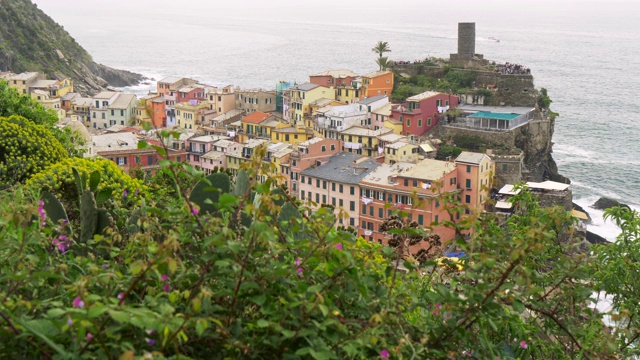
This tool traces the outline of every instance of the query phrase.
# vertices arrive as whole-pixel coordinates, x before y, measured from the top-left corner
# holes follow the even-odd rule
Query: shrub
[[[139,180],[132,178],[119,168],[114,162],[100,158],[68,158],[49,167],[31,178],[25,185],[32,190],[49,190],[61,200],[68,210],[77,208],[79,195],[76,180],[73,174],[74,168],[88,179],[95,170],[101,174],[100,181],[97,187],[97,192],[110,189],[113,199],[119,200],[125,198],[129,202],[137,202],[146,192],[146,187]],[[84,184],[83,188],[88,185]]]
[[[60,143],[44,126],[38,125],[20,116],[12,116],[8,118],[0,117],[0,188],[5,188],[16,183],[22,183],[45,168],[67,157],[67,153]]]

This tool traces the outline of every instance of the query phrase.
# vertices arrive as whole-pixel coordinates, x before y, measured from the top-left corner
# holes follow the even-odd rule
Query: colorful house
[[[176,122],[176,126],[183,129],[192,130],[197,129],[200,125],[208,123],[216,114],[214,110],[210,110],[209,103],[206,101],[192,100],[188,102],[182,102],[175,105]]]
[[[351,87],[353,81],[359,76],[351,70],[342,69],[337,70],[330,70],[318,73],[310,76],[309,83],[327,87],[337,87],[342,86]]]
[[[422,136],[438,124],[442,113],[450,108],[456,107],[458,103],[458,98],[454,95],[430,91],[422,93],[408,98],[404,104],[393,107],[391,117],[403,124],[403,135],[409,135]]]
[[[380,227],[383,221],[393,214],[393,210],[401,210],[406,213],[409,219],[417,222],[419,226],[425,227],[433,226],[433,232],[439,235],[443,241],[449,241],[455,238],[455,231],[448,227],[443,226],[441,222],[452,220],[438,196],[442,194],[452,194],[457,195],[459,191],[457,185],[457,168],[455,163],[429,159],[425,159],[415,164],[411,163],[382,164],[360,181],[361,192],[360,227],[358,234],[371,241],[375,241],[386,245],[391,237],[381,231]],[[423,242],[411,247],[411,251],[414,255],[420,250],[426,248]]]
[[[175,93],[176,99],[176,103],[180,103],[189,102],[192,100],[203,101],[207,99],[205,95],[205,87],[197,84],[190,85],[184,86],[178,89]]]
[[[201,168],[202,162],[200,158],[211,151],[215,151],[213,144],[221,140],[228,140],[229,138],[225,136],[217,135],[208,135],[198,136],[197,135],[187,139],[186,144],[186,149],[189,155],[187,159],[191,165],[197,168]],[[215,164],[219,166],[222,164]]]
[[[61,80],[46,80],[42,79],[36,81],[29,86],[30,91],[40,90],[43,91],[48,92],[51,98],[58,98],[62,97],[68,93],[73,92],[73,80],[65,78]]]
[[[298,144],[295,148],[295,151],[291,153],[289,167],[289,173],[283,172],[281,173],[288,175],[287,186],[293,196],[299,197],[299,184],[300,172],[312,166],[317,164],[318,161],[322,162],[341,151],[342,147],[341,140],[337,139],[321,138],[316,137]]]
[[[137,103],[137,97],[133,94],[129,94],[119,93],[115,100],[109,105],[108,109],[107,118],[109,122],[109,126],[118,125],[128,125],[131,120],[135,118],[135,107]]]
[[[358,104],[363,106],[367,109],[368,121],[364,125],[373,130],[377,130],[384,127],[384,119],[373,112],[389,104],[389,97],[385,95],[379,95],[359,100]]]
[[[385,128],[374,130],[370,130],[363,127],[355,126],[340,132],[340,138],[343,142],[343,151],[361,154],[371,157],[377,157],[382,155],[382,150],[379,146],[379,136],[391,133],[391,129]]]
[[[135,109],[135,118],[138,124],[145,122],[150,122],[154,127],[161,128],[167,126],[167,119],[165,98],[161,95],[151,95],[146,97],[141,98]]]
[[[393,90],[394,82],[394,76],[393,72],[386,70],[381,70],[362,75],[359,81],[360,95],[362,99],[379,95],[385,95],[390,96]]]
[[[205,86],[205,96],[210,105],[210,110],[214,110],[219,114],[225,113],[234,109],[236,104],[235,99],[235,93],[234,89],[232,85],[223,85],[219,86]]]
[[[3,77],[7,82],[10,87],[14,88],[21,94],[29,94],[29,89],[31,85],[37,81],[46,79],[46,76],[44,74],[36,72],[24,72],[26,73],[14,74],[13,73],[5,74]]]
[[[42,105],[45,109],[53,110],[58,116],[59,120],[65,119],[66,113],[61,107],[61,102],[60,98],[55,97],[51,97],[49,92],[41,90],[34,90],[30,93],[32,98]]]
[[[315,137],[313,130],[302,126],[287,126],[275,128],[271,132],[271,142],[282,142],[293,145],[297,145],[301,143],[309,140]]]
[[[238,132],[238,142],[245,143],[250,139],[259,138],[270,140],[271,136],[272,130],[279,127],[284,127],[288,125],[280,122],[274,115],[258,111],[256,111],[242,117],[240,121],[241,125],[241,131]]]
[[[268,91],[261,89],[248,89],[242,90],[236,87],[235,93],[236,97],[235,104],[235,108],[247,112],[245,113],[250,113],[258,111],[261,112],[272,112],[276,111],[276,91]]]
[[[374,159],[351,153],[339,153],[326,160],[317,160],[315,165],[300,172],[299,197],[303,201],[307,200],[312,202],[312,207],[318,208],[324,203],[334,207],[334,212],[338,219],[337,225],[350,226],[357,229],[359,225],[359,219],[360,181],[364,178],[378,166]],[[339,215],[342,210],[348,215],[347,220]]]
[[[319,113],[315,120],[318,130],[324,137],[333,138],[338,138],[341,131],[348,129],[354,126],[358,126],[363,127],[367,126],[369,117],[366,105],[356,104],[350,104],[348,105],[335,106],[330,107],[328,111]]]
[[[300,124],[304,125],[304,121],[305,117],[310,118],[312,117],[310,104],[316,100],[324,98],[332,100],[335,100],[335,92],[333,88],[307,83],[303,84],[292,87],[287,90],[288,95],[285,99],[289,102],[287,106],[289,113],[289,118],[293,124]]]
[[[102,91],[92,97],[92,105],[90,111],[91,122],[91,126],[95,129],[102,128],[106,128],[112,125],[109,121],[107,116],[110,112],[109,113],[109,108],[114,101],[118,98],[120,94],[116,92],[106,91]]]
[[[197,84],[197,80],[187,78],[177,77],[171,76],[173,77],[168,77],[158,81],[157,86],[157,93],[164,95],[170,95],[172,96],[182,87],[190,85]]]
[[[457,178],[459,187],[461,190],[461,202],[468,207],[465,211],[468,215],[471,209],[483,210],[486,201],[490,199],[489,191],[492,187],[492,180],[495,173],[495,164],[487,154],[463,151],[455,160],[458,170]]]

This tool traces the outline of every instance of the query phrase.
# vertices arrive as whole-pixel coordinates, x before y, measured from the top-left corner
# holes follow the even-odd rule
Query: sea
[[[542,0],[456,0],[452,1],[404,0],[238,0],[230,1],[208,0],[33,0],[38,6],[68,31],[99,63],[144,74],[152,80],[123,90],[142,94],[155,89],[155,81],[167,76],[184,76],[216,84],[231,84],[245,88],[273,89],[278,81],[308,82],[308,75],[330,69],[349,69],[359,74],[376,70],[375,55],[371,50],[377,41],[387,41],[391,49],[389,59],[411,61],[434,57],[445,57],[457,51],[457,22],[476,22],[476,52],[491,60],[520,64],[531,69],[537,87],[544,87],[553,101],[551,109],[560,114],[555,126],[553,154],[561,174],[571,178],[574,202],[586,209],[594,220],[588,229],[613,241],[621,231],[613,223],[602,218],[603,212],[589,207],[601,196],[611,197],[640,211],[640,20],[640,4],[634,0],[616,1]]]

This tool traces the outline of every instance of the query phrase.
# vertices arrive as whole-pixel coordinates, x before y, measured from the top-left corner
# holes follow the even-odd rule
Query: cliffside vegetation
[[[101,89],[108,85],[117,86],[133,85],[141,80],[143,76],[125,71],[116,70],[94,62],[89,54],[59,25],[29,0],[0,0],[0,71],[7,70],[15,72],[36,71],[47,74],[51,78],[59,78],[63,76],[72,78],[79,92],[87,94]]]

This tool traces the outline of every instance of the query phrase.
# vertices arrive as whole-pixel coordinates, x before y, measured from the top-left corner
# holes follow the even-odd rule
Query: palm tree
[[[389,52],[391,52],[388,42],[384,41],[378,41],[377,43],[371,50],[379,55],[379,58],[382,58],[384,53]]]
[[[382,70],[386,70],[387,67],[389,63],[388,58],[389,57],[380,57],[376,59],[376,62],[379,66],[381,71]]]

